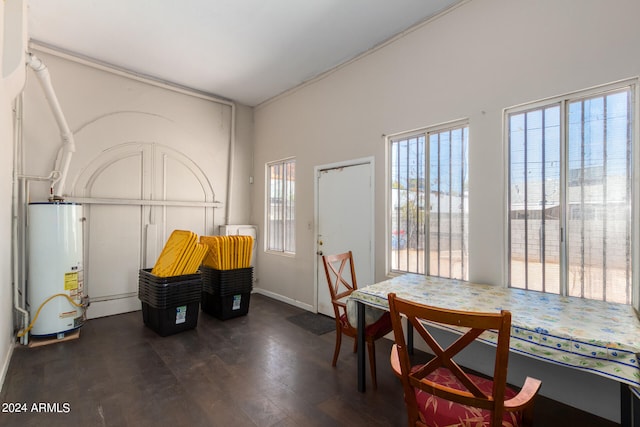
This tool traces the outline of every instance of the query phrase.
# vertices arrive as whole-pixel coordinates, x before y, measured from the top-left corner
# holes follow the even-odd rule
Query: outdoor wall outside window
[[[396,272],[410,272],[450,278],[468,279],[468,126],[465,121],[443,127],[434,127],[410,134],[390,138],[390,226],[390,268]]]
[[[269,251],[286,253],[291,254],[295,253],[295,159],[280,160],[282,161],[272,162],[267,164],[267,207],[266,211],[267,249]]]
[[[506,110],[506,121],[509,150],[508,216],[509,220],[509,282],[512,287],[628,304],[632,303],[633,237],[633,173],[635,84],[612,86]]]

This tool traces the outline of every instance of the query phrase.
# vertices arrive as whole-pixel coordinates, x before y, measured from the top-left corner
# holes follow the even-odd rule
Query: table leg
[[[630,393],[631,395],[631,415],[632,421],[631,419],[632,424],[630,424],[634,427],[640,427],[640,401],[636,395],[635,393]],[[628,386],[626,390],[629,390]]]
[[[627,385],[623,383],[620,383],[620,397],[621,419],[621,427],[631,427],[631,420],[632,416],[631,409],[631,393]]]
[[[621,419],[621,427],[640,427],[640,401],[630,389],[628,385],[620,382],[620,397]]]
[[[365,340],[365,305],[361,302],[357,302],[357,360],[358,392],[366,392],[365,360],[366,345]]]

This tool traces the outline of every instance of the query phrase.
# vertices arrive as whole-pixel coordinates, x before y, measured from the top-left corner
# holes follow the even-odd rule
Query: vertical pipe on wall
[[[236,115],[236,107],[234,103],[230,103],[231,109],[231,121],[230,138],[229,147],[228,166],[227,189],[227,194],[225,208],[225,218],[224,225],[230,225],[230,208],[232,200],[233,190],[233,186],[232,186],[234,166],[235,156],[235,137]]]
[[[21,125],[22,115],[22,96],[20,95],[16,100],[15,105],[14,124],[13,165],[13,181],[12,210],[12,255],[14,304],[14,308],[22,316],[22,328],[25,328],[29,322],[29,313],[24,307],[25,290],[24,285],[24,277],[20,272],[20,259],[25,260],[18,255],[22,246],[19,242],[25,243],[21,238],[19,231],[19,221],[20,215],[19,208],[20,204],[19,195],[21,192],[20,181],[18,175],[21,164],[22,129]],[[21,339],[21,343],[26,345],[28,337],[24,335]]]

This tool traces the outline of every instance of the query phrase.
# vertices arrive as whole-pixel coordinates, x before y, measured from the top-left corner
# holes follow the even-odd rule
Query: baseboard
[[[12,341],[9,346],[5,359],[3,362],[2,366],[2,370],[0,373],[0,392],[3,388],[3,387],[6,376],[15,346],[15,342]]]
[[[130,312],[141,310],[141,303],[137,295],[129,297],[112,299],[103,301],[92,301],[86,312],[87,316],[87,319],[92,319]]]
[[[276,293],[260,288],[254,287],[253,289],[253,293],[257,293],[282,302],[289,304],[308,311],[314,312],[313,306],[309,304],[298,301]]]

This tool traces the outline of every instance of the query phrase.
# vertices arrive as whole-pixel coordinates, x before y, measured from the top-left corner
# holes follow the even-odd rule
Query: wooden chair
[[[322,258],[335,316],[336,326],[336,341],[332,365],[336,366],[340,350],[342,334],[354,338],[354,352],[357,352],[357,328],[348,321],[346,299],[357,287],[352,251],[344,253],[333,255],[323,255]],[[385,312],[381,317],[371,324],[366,326],[365,335],[369,356],[369,360],[373,387],[377,387],[375,352],[375,341],[392,331],[392,327],[389,313]]]
[[[392,292],[388,297],[395,339],[391,354],[391,364],[394,371],[400,378],[403,386],[409,426],[489,426],[493,427],[510,426],[531,426],[534,399],[541,385],[539,380],[527,377],[523,387],[519,393],[506,385],[511,321],[511,312],[504,310],[499,313],[476,313],[441,309],[415,303],[398,298]],[[494,330],[498,335],[493,379],[488,379],[464,372],[452,358],[486,330]],[[403,331],[401,315],[407,318],[407,323],[414,327],[436,356],[425,364],[411,366]],[[424,325],[423,320],[433,324],[451,325],[457,328],[464,327],[467,332],[444,350]]]

